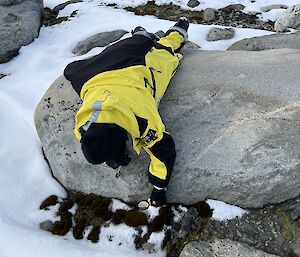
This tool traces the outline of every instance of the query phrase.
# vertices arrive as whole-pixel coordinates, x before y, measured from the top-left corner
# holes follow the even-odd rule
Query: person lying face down
[[[158,111],[158,106],[168,86],[171,79],[177,71],[180,61],[183,57],[179,52],[187,40],[188,20],[183,17],[160,38],[154,34],[149,33],[143,28],[139,26],[132,31],[132,37],[120,41],[108,47],[101,53],[88,59],[73,62],[67,65],[64,71],[64,75],[70,82],[82,100],[82,104],[76,115],[74,132],[76,137],[80,142],[83,153],[88,162],[95,164],[105,163],[114,169],[128,165],[130,159],[126,150],[126,142],[128,135],[131,136],[134,150],[139,154],[142,148],[149,154],[151,160],[149,170],[149,182],[153,184],[153,189],[149,201],[152,206],[160,206],[166,204],[166,192],[176,156],[175,145],[171,136],[166,130]]]

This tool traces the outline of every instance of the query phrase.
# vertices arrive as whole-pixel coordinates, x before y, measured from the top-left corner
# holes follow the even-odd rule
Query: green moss
[[[145,213],[138,211],[134,210],[130,210],[125,213],[124,220],[125,224],[132,227],[136,227],[140,226],[145,225],[148,223],[147,219],[147,215]]]
[[[117,209],[114,214],[112,218],[112,223],[116,225],[117,225],[123,222],[124,220],[125,215],[126,211],[125,210]]]
[[[99,241],[100,227],[101,226],[96,226],[94,227],[93,227],[87,238],[89,240],[94,243],[97,243]]]
[[[68,233],[72,226],[72,214],[69,212],[65,212],[60,215],[62,220],[54,222],[51,229],[51,233],[57,235],[64,235]]]
[[[87,220],[84,218],[82,218],[82,219],[78,221],[75,225],[73,229],[73,235],[75,239],[82,239],[83,237],[84,231],[85,229],[88,225]]]
[[[41,203],[40,208],[41,209],[46,209],[50,206],[56,205],[58,202],[58,197],[56,195],[52,195],[48,197]]]
[[[290,214],[287,212],[281,210],[277,210],[276,213],[280,219],[281,222],[282,232],[284,239],[288,241],[294,241],[295,237],[297,233],[297,226],[294,221],[293,222],[290,218]]]
[[[199,201],[199,202],[193,205],[192,206],[196,208],[198,213],[200,217],[212,217],[213,212],[213,208],[212,210],[209,205],[204,201]]]
[[[73,200],[69,199],[65,199],[67,200],[64,200],[61,204],[59,208],[59,212],[63,212],[67,211],[73,207],[74,205],[74,204]]]
[[[107,210],[102,217],[104,221],[108,221],[112,219],[113,215],[113,212],[109,210]]]

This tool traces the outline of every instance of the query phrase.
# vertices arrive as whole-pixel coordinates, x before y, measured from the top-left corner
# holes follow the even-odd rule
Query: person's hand
[[[154,187],[152,191],[151,196],[149,199],[149,204],[156,207],[161,206],[166,204],[166,188],[160,188]]]

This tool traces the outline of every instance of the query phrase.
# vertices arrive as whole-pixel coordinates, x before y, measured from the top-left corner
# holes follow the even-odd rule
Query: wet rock
[[[211,28],[208,33],[206,37],[207,41],[211,41],[226,40],[230,39],[234,37],[235,33],[234,29],[230,28],[224,28],[226,29],[220,28]]]
[[[260,10],[263,12],[269,12],[270,10],[277,9],[288,9],[288,6],[287,5],[279,4],[272,4],[274,5],[269,5],[261,7]]]
[[[256,249],[245,244],[226,239],[217,239],[207,242],[202,241],[196,242],[192,242],[186,245],[179,257],[195,257],[199,256],[212,257],[218,256],[219,257],[276,257],[278,255],[269,254],[265,252]]]
[[[123,36],[128,33],[128,31],[122,30],[114,30],[116,31],[98,33],[90,37],[89,37],[83,41],[79,42],[72,51],[75,55],[81,55],[85,54],[95,47],[103,47],[108,45],[109,44],[118,40]]]
[[[216,18],[215,9],[210,8],[206,8],[203,12],[203,21],[209,21],[207,22],[214,21]]]
[[[42,221],[39,225],[39,228],[46,231],[51,232],[52,226],[53,226],[53,222],[51,220],[47,220],[43,222]]]
[[[281,49],[259,52],[233,51],[188,51],[163,100],[160,106],[160,112],[166,126],[173,137],[177,147],[177,159],[167,193],[168,202],[191,204],[207,198],[217,199],[243,207],[261,207],[268,204],[281,202],[299,195],[300,178],[298,170],[300,162],[297,154],[300,150],[299,132],[300,126],[300,107],[298,101],[300,96],[299,79],[300,51],[295,49]],[[59,77],[48,90],[36,109],[35,120],[37,131],[54,176],[67,188],[72,190],[118,198],[127,201],[140,201],[151,192],[146,173],[150,158],[143,151],[139,157],[132,150],[131,142],[128,142],[129,153],[132,159],[128,166],[122,168],[120,177],[116,178],[115,171],[103,164],[99,165],[88,164],[73,133],[75,115],[80,105],[80,100],[70,84],[65,78]]]
[[[271,49],[280,49],[285,48],[300,49],[300,32],[295,32],[297,33],[289,34],[279,34],[267,35],[259,37],[247,38],[236,42],[230,46],[227,50],[246,51],[259,51]]]
[[[189,7],[193,8],[198,6],[199,4],[200,6],[200,2],[197,0],[189,0],[187,4]]]
[[[282,17],[281,17],[275,22],[274,29],[278,32],[282,32],[287,31],[288,28],[292,28],[295,29],[299,27],[300,25],[300,4],[297,5],[289,7]]]
[[[1,37],[0,46],[0,63],[8,62],[10,60],[14,57],[18,55],[19,49],[23,46],[27,45],[30,43],[38,36],[41,23],[42,12],[43,4],[43,0],[27,0],[23,1],[4,1],[0,2],[1,7],[0,10],[0,39]]]

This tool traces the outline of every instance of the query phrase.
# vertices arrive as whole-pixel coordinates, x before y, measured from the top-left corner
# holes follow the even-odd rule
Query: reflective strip
[[[133,34],[136,35],[141,35],[146,37],[152,40],[152,38],[150,34],[145,30],[140,30],[142,31],[138,31]]]
[[[176,26],[171,27],[169,30],[172,31],[176,31],[180,33],[184,38],[185,42],[189,41],[188,40],[188,34],[183,28]]]
[[[94,110],[94,111],[88,120],[85,125],[82,126],[82,129],[86,131],[87,131],[91,124],[97,121],[98,118],[102,109],[102,105],[103,101],[100,101],[98,100],[93,103],[92,107]]]
[[[154,185],[154,188],[161,191],[163,190],[166,191],[166,188],[162,188]]]

